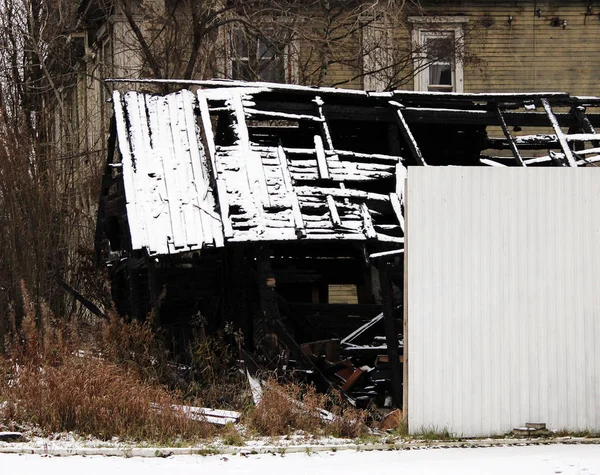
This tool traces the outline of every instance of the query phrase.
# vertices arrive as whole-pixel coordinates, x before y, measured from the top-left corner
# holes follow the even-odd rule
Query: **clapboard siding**
[[[483,64],[465,65],[464,92],[489,92],[563,90],[574,94],[585,95],[598,94],[598,76],[600,72],[600,56],[597,51],[600,38],[599,4],[593,7],[593,15],[586,16],[588,1],[527,1],[501,2],[487,1],[421,2],[427,15],[467,15],[470,21],[466,24],[466,47],[468,52],[483,60]],[[551,20],[556,17],[567,21],[566,28],[550,26]],[[540,18],[534,14],[536,7],[541,9]],[[513,16],[513,21],[509,24],[508,17]]]

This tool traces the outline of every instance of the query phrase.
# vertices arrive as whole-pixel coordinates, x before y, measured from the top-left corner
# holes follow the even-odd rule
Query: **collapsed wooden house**
[[[407,166],[583,166],[600,161],[600,137],[593,128],[600,123],[600,98],[574,97],[565,93],[473,94],[423,93],[400,91],[383,93],[213,80],[163,84],[189,87],[169,94],[116,91],[113,96],[114,115],[108,160],[99,207],[97,241],[98,254],[110,267],[114,300],[120,312],[136,319],[150,315],[170,330],[176,341],[184,341],[190,324],[200,317],[208,329],[217,329],[229,322],[244,335],[245,342],[264,365],[295,359],[298,366],[318,374],[321,384],[328,385],[343,355],[356,358],[354,368],[366,361],[390,361],[372,385],[355,395],[358,399],[390,394],[398,407],[401,403],[402,313],[403,284],[404,194]],[[367,334],[380,324],[386,338]],[[335,369],[318,364],[318,358],[327,360]],[[155,89],[160,80],[146,84]],[[348,382],[354,369],[343,377]]]

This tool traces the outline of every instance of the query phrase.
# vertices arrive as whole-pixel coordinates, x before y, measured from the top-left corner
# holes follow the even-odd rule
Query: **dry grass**
[[[301,431],[315,435],[330,435],[338,437],[353,438],[361,436],[368,430],[365,424],[367,413],[345,404],[337,394],[326,395],[317,393],[312,386],[305,386],[292,383],[280,384],[273,380],[269,380],[263,389],[263,395],[259,404],[248,412],[245,422],[249,428],[262,435],[272,436],[287,435],[294,431]],[[330,408],[335,417],[334,422],[326,422],[319,416],[322,408]]]
[[[138,440],[165,442],[181,438],[188,440],[212,435],[212,431],[206,422],[193,421],[170,407],[180,401],[165,389],[145,383],[135,374],[112,363],[85,356],[68,358],[59,366],[44,365],[38,368],[28,367],[22,368],[14,375],[16,383],[4,394],[8,403],[6,415],[9,419],[31,423],[48,432],[75,431],[104,439],[116,437]]]
[[[105,439],[114,437],[159,442],[167,442],[179,439],[191,440],[211,436],[215,432],[208,423],[189,419],[171,407],[184,402],[179,393],[168,389],[159,383],[167,369],[165,353],[148,325],[137,323],[127,324],[115,317],[106,322],[99,322],[86,332],[86,338],[82,338],[76,324],[55,319],[45,306],[38,313],[42,316],[36,323],[36,313],[23,286],[23,295],[25,314],[19,329],[14,328],[10,336],[5,357],[0,355],[0,398],[8,403],[3,418],[18,424],[34,424],[45,432],[72,431]]]
[[[127,323],[113,315],[108,320],[82,326],[73,321],[57,319],[43,303],[38,308],[29,299],[26,288],[22,285],[24,316],[19,326],[12,320],[4,357],[0,353],[0,400],[9,403],[0,418],[0,424],[34,425],[45,432],[72,431],[105,439],[115,437],[161,443],[188,442],[220,434],[226,444],[241,445],[243,436],[232,425],[218,431],[206,422],[190,420],[172,407],[176,405],[193,405],[245,411],[245,424],[250,431],[267,436],[285,435],[295,431],[311,434],[355,438],[365,433],[367,413],[350,407],[336,394],[320,395],[310,386],[290,383],[280,384],[271,379],[266,385],[261,403],[255,407],[251,407],[246,378],[237,371],[235,346],[241,345],[241,340],[234,334],[207,335],[203,330],[199,331],[190,350],[192,362],[187,375],[183,377],[168,360],[168,354],[151,325],[137,322]],[[324,422],[319,413],[321,407],[330,410],[336,416],[333,422]],[[227,339],[234,341],[234,346],[226,344]]]

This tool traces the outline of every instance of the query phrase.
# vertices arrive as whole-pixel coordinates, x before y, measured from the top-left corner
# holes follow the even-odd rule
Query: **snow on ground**
[[[39,455],[0,454],[0,474],[36,475],[42,473],[46,475],[108,475],[128,475],[140,473],[147,475],[162,475],[166,473],[213,474],[278,474],[285,475],[331,473],[368,475],[373,473],[424,474],[432,475],[445,474],[485,474],[494,475],[518,474],[537,475],[556,474],[569,475],[573,474],[600,475],[600,445],[543,445],[539,446],[522,446],[475,448],[422,449],[418,450],[357,452],[353,451],[255,455],[211,455],[207,456],[183,455],[166,458],[133,458],[93,456],[54,457]]]

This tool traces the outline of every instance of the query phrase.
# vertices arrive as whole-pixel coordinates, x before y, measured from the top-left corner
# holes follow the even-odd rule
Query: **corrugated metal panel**
[[[198,249],[205,245],[223,245],[223,237],[220,219],[210,187],[210,181],[194,113],[195,97],[189,90],[164,96],[156,96],[131,92],[122,95],[116,91],[113,96],[122,163],[127,210],[133,249],[146,248],[150,254],[170,254]]]
[[[413,168],[408,173],[407,263],[408,267],[408,418],[410,431],[415,432],[425,427],[446,428],[456,434],[475,436],[505,433],[528,422],[545,422],[551,430],[600,430],[600,422],[600,343],[600,168],[575,169],[555,168]]]

